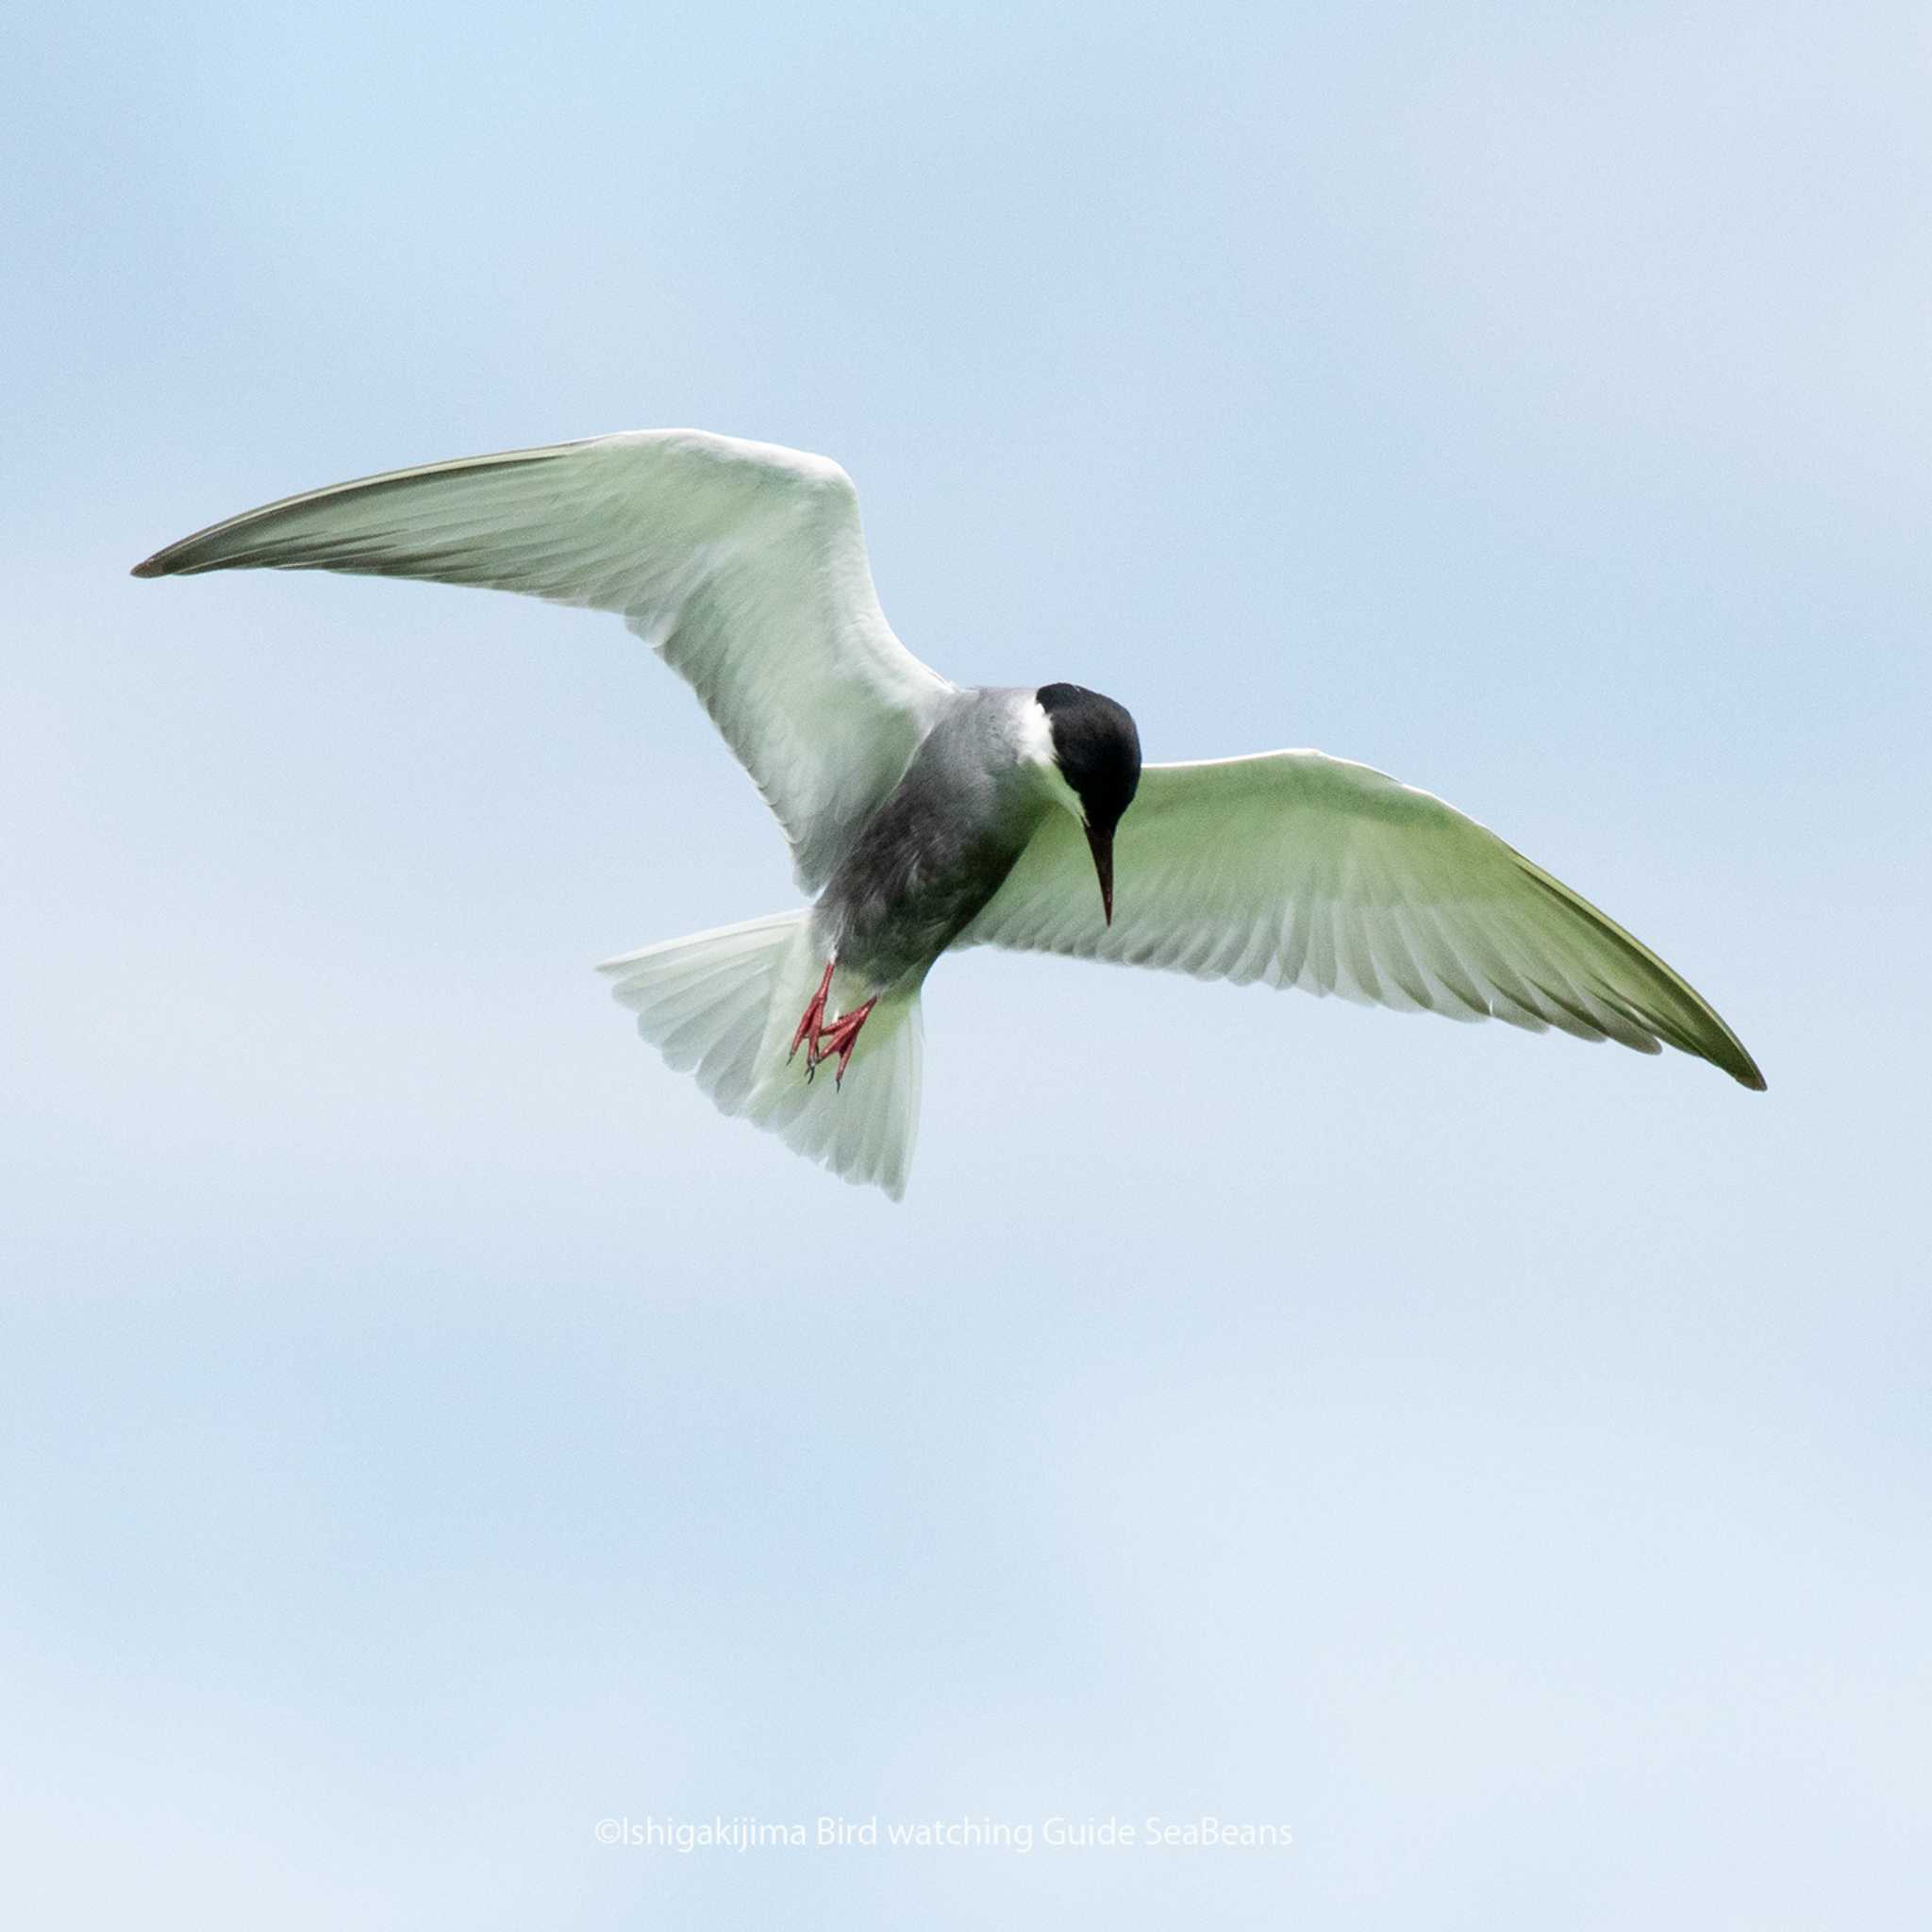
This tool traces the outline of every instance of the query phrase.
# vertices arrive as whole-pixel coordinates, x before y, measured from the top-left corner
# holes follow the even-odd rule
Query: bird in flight
[[[1369,767],[1302,749],[1199,762],[1142,765],[1135,721],[1117,702],[1069,682],[1022,688],[956,686],[910,655],[889,628],[873,586],[853,483],[829,458],[695,430],[640,431],[401,471],[308,492],[236,516],[163,549],[133,571],[145,578],[241,568],[314,569],[489,587],[616,613],[689,683],[781,823],[809,907],[641,948],[601,966],[644,1038],[728,1114],[745,1117],[844,1178],[903,1195],[916,1132],[922,1063],[921,986],[945,951],[985,943],[1272,985],[1470,1021],[1491,1018],[1657,1053],[1662,1042],[1711,1062],[1754,1091],[1766,1084],[1740,1040],[1681,976],[1604,914],[1471,818]]]

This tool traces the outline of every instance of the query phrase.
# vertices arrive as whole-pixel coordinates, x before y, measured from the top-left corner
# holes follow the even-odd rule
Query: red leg
[[[788,1056],[788,1061],[794,1057],[800,1044],[810,1039],[811,1044],[808,1053],[808,1072],[819,1057],[818,1044],[823,1026],[824,1007],[832,980],[836,959],[828,960],[817,991],[808,1004],[796,1028]]]
[[[811,1079],[819,1063],[837,1055],[839,1062],[834,1083],[841,1086],[852,1057],[860,1029],[875,1003],[876,995],[854,1011],[827,1023],[824,1014],[836,965],[836,958],[828,961],[817,990],[796,1027],[787,1059],[794,1058],[801,1043],[808,1046],[807,1078]]]
[[[815,1059],[829,1058],[836,1053],[839,1062],[835,1076],[835,1086],[842,1087],[842,1078],[851,1059],[860,1029],[876,1002],[876,995],[852,1013],[841,1016],[824,1031],[822,1043],[815,1051]]]

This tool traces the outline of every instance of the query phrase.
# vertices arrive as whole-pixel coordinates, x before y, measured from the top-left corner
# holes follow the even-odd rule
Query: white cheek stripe
[[[1055,763],[1050,722],[1044,709],[1036,697],[1026,696],[1018,705],[1018,731],[1022,755],[1029,762],[1052,768]]]
[[[1039,770],[1052,798],[1080,823],[1085,824],[1085,811],[1080,800],[1060,771],[1055,757],[1050,723],[1037,698],[1027,698],[1020,708],[1020,740],[1023,758]]]

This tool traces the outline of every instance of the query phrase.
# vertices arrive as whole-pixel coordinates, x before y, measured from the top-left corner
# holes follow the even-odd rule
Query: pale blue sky
[[[599,1926],[1919,1927],[1929,1916],[1925,958],[1932,34],[1907,6],[1349,7],[1259,8],[50,8],[13,27],[0,92],[9,584],[0,690],[5,1336],[6,1918],[38,1926]],[[910,646],[962,680],[1091,682],[1132,706],[1155,758],[1315,743],[1442,792],[1605,906],[1710,995],[1769,1075],[1760,1098],[1699,1064],[1169,979],[975,953],[929,984],[924,1133],[906,1206],[828,1181],[662,1070],[588,968],[610,952],[794,903],[780,839],[692,702],[615,622],[449,591],[287,575],[136,584],[125,569],[165,540],[269,497],[403,462],[684,422],[829,452],[858,480],[885,608]],[[603,1816],[1187,1814],[1288,1822],[1290,1854],[658,1854],[594,1844]]]

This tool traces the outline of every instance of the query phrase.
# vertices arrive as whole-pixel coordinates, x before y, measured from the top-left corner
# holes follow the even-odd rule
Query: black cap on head
[[[1118,702],[1081,687],[1061,683],[1041,687],[1035,695],[1047,716],[1059,770],[1083,805],[1089,823],[1112,829],[1132,801],[1139,783],[1141,760],[1137,728],[1131,715]]]
[[[1080,802],[1108,923],[1112,908],[1112,847],[1115,826],[1131,803],[1139,784],[1141,761],[1138,732],[1131,715],[1119,703],[1084,688],[1069,684],[1041,686],[1035,695],[1047,717],[1058,770]]]

